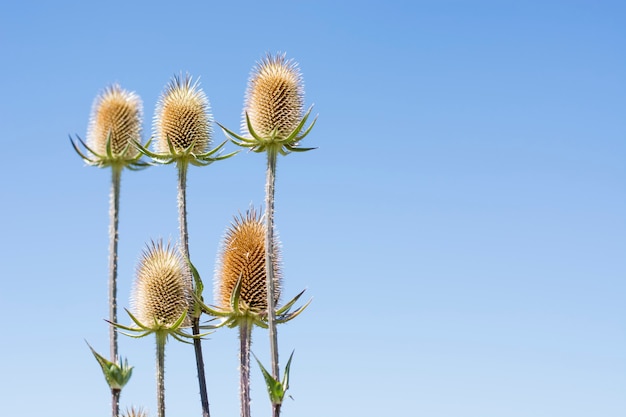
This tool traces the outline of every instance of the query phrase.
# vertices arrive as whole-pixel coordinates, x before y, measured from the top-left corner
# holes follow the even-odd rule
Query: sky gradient
[[[305,82],[306,102],[320,118],[304,144],[319,149],[278,159],[276,225],[282,244],[285,301],[305,287],[313,302],[303,315],[278,329],[281,359],[295,349],[290,394],[283,408],[283,416],[548,417],[624,417],[626,410],[626,5],[616,1],[351,1],[192,2],[175,6],[170,2],[114,2],[4,2],[0,7],[0,123],[5,158],[0,166],[1,207],[0,310],[6,326],[0,339],[2,416],[78,417],[110,415],[108,388],[84,340],[102,352],[107,352],[107,238],[110,171],[86,166],[70,147],[68,135],[85,136],[93,99],[114,81],[140,95],[144,104],[144,140],[150,137],[156,101],[171,77],[183,71],[199,78],[217,122],[237,130],[250,69],[268,52],[282,51],[299,63]],[[205,281],[209,300],[218,245],[234,215],[264,203],[264,155],[244,152],[226,161],[188,171],[190,254]],[[177,239],[176,174],[173,165],[122,174],[119,257],[119,301],[126,308],[138,259],[150,239]],[[237,332],[223,328],[203,343],[213,417],[238,415]],[[166,348],[166,405],[170,416],[201,415],[192,347],[171,341]],[[156,416],[154,340],[120,337],[120,351],[136,369],[122,396],[121,406],[144,406]],[[252,415],[269,415],[269,406],[260,371],[252,368]],[[269,359],[267,333],[256,329],[251,350],[261,358]],[[215,144],[226,138],[215,128]]]

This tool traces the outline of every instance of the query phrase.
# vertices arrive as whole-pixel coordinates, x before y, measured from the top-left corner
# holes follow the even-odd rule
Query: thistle
[[[304,88],[301,74],[296,63],[287,59],[283,53],[275,56],[268,55],[255,67],[250,78],[246,94],[241,136],[220,125],[226,133],[236,145],[248,148],[256,152],[267,152],[267,157],[265,213],[266,235],[266,243],[265,247],[268,318],[271,358],[271,376],[276,384],[280,384],[280,378],[274,293],[275,278],[273,265],[276,261],[272,246],[274,230],[274,203],[277,154],[286,155],[292,152],[301,152],[313,149],[300,147],[299,143],[308,135],[315,123],[316,119],[305,129],[312,108],[304,114]],[[278,417],[280,413],[281,402],[271,396],[273,416]]]
[[[225,159],[235,154],[218,155],[226,141],[209,151],[212,140],[212,127],[213,119],[208,99],[197,81],[193,81],[190,75],[184,76],[175,76],[166,87],[157,104],[153,123],[154,145],[154,152],[149,151],[145,146],[138,146],[140,152],[150,157],[158,163],[169,164],[175,163],[179,166],[191,164],[198,166],[206,166],[216,161]]]
[[[305,128],[306,123],[313,107],[304,112],[304,89],[302,77],[297,64],[292,60],[287,60],[285,53],[272,56],[268,54],[253,70],[246,93],[243,116],[241,127],[242,134],[239,135],[221,125],[219,126],[231,137],[231,141],[239,146],[249,148],[256,152],[278,153],[285,155],[291,152],[301,152],[315,149],[299,147],[299,142],[305,138],[314,126],[316,117],[309,126]]]
[[[164,246],[161,241],[152,244],[144,252],[138,267],[131,301],[133,313],[127,311],[136,328],[113,323],[117,327],[134,334],[124,333],[129,336],[139,338],[154,334],[156,338],[157,398],[159,417],[165,417],[164,376],[164,351],[167,337],[171,336],[180,341],[191,338],[201,337],[205,335],[194,336],[184,332],[184,328],[189,326],[188,314],[192,299],[191,278],[188,273],[181,255],[172,249],[169,244]]]
[[[188,241],[186,198],[186,182],[188,165],[206,166],[216,161],[228,158],[237,152],[221,156],[217,155],[227,141],[210,151],[213,118],[210,112],[210,105],[204,92],[200,89],[197,81],[193,82],[191,76],[184,77],[176,77],[168,84],[157,105],[154,121],[155,153],[140,145],[139,150],[160,164],[176,164],[178,173],[178,206],[181,252],[186,261],[190,259]],[[200,338],[194,338],[194,345],[203,417],[210,417],[209,406],[201,343]],[[191,317],[193,335],[200,335],[200,309],[193,306]],[[202,282],[195,284],[196,295],[201,298]]]
[[[216,274],[216,296],[220,310],[227,313],[227,320],[230,326],[238,326],[240,335],[240,391],[241,417],[250,417],[250,353],[252,324],[264,325],[260,316],[267,313],[267,288],[265,276],[265,234],[264,225],[253,210],[249,210],[246,217],[235,218],[234,222],[228,230],[225,237],[220,259],[220,266]],[[274,266],[275,289],[273,298],[276,302],[280,294],[280,279],[279,266],[277,262]],[[272,242],[272,250],[278,256],[278,247],[276,242]]]
[[[94,101],[89,123],[86,143],[78,136],[77,141],[85,148],[87,152],[82,151],[76,142],[71,140],[74,149],[83,159],[87,164],[100,167],[112,167],[116,169],[128,168],[134,170],[140,169],[150,165],[140,160],[141,154],[134,144],[140,141],[142,128],[143,106],[141,99],[136,93],[122,89],[117,83],[105,89]]]
[[[218,255],[218,264],[215,277],[215,296],[218,306],[210,307],[200,302],[203,311],[210,315],[222,318],[221,326],[238,327],[240,336],[240,385],[241,417],[250,417],[250,350],[252,329],[254,325],[267,328],[267,292],[265,246],[265,225],[258,214],[252,209],[243,216],[236,217],[226,233]],[[284,323],[294,318],[307,307],[308,303],[294,312],[289,312],[292,306],[303,293],[300,293],[284,307],[278,311],[277,323]],[[277,304],[280,294],[280,266],[278,262],[273,264],[275,281],[273,299]],[[279,245],[275,239],[270,247],[275,259],[279,259]],[[198,274],[193,267],[193,273]]]
[[[226,232],[219,255],[218,266],[215,279],[215,288],[217,304],[222,310],[237,309],[248,311],[253,315],[261,316],[267,314],[267,291],[265,259],[265,224],[255,210],[251,209],[243,216],[235,217],[233,222]],[[277,261],[274,265],[274,301],[277,302],[280,296],[280,265]],[[231,299],[235,289],[239,283],[239,304],[231,307]],[[271,249],[275,259],[279,261],[279,246],[275,239]]]
[[[119,85],[115,84],[105,89],[103,93],[96,98],[93,105],[87,133],[87,143],[78,137],[76,142],[71,139],[71,143],[75,150],[87,164],[103,168],[111,167],[112,175],[110,196],[109,257],[109,322],[117,322],[117,276],[119,208],[121,173],[124,168],[136,170],[146,167],[147,163],[140,161],[141,155],[134,145],[140,141],[143,111],[141,99],[135,93],[123,90]],[[121,373],[122,369],[118,363],[118,354],[117,331],[113,325],[109,329],[110,343],[110,363],[117,364]],[[121,389],[110,384],[112,396],[112,416],[117,417],[119,413],[119,400]],[[105,371],[105,377],[107,381],[111,380]],[[80,150],[79,143],[84,147],[85,151]]]

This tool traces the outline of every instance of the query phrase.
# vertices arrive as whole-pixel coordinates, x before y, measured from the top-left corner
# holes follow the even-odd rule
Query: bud
[[[170,82],[161,96],[157,106],[154,121],[154,131],[156,151],[162,154],[171,154],[169,143],[170,141],[176,152],[182,152],[193,144],[192,153],[197,154],[204,154],[208,149],[210,144],[212,131],[211,132],[212,117],[208,100],[205,94],[199,87],[197,81],[192,83],[192,78],[187,74],[184,79],[180,76],[175,76]]]
[[[185,313],[189,310],[192,294],[191,279],[184,265],[182,257],[168,245],[164,246],[161,240],[157,244],[153,243],[145,250],[137,270],[132,300],[131,301],[136,318],[144,325],[150,327],[170,327]]]
[[[219,255],[218,267],[216,275],[216,301],[219,307],[224,310],[230,310],[231,296],[241,276],[240,300],[248,309],[259,313],[267,311],[267,296],[265,250],[265,225],[255,211],[250,209],[245,216],[236,217],[226,232]],[[275,302],[277,302],[280,294],[280,275],[278,257],[278,246],[275,241],[273,249],[275,259],[274,266],[275,288]]]
[[[282,139],[288,137],[298,126],[303,117],[304,93],[303,81],[297,64],[292,60],[287,60],[285,54],[279,54],[275,56],[268,54],[253,70],[249,82],[245,100],[244,117],[242,123],[242,130],[244,134],[249,134],[245,114],[247,113],[254,132],[259,136],[265,138],[270,137],[273,131],[277,130],[276,139]]]
[[[91,150],[100,155],[107,155],[107,141],[110,140],[111,151],[113,156],[132,159],[138,156],[140,152],[132,145],[134,141],[140,141],[143,114],[142,101],[135,93],[124,90],[117,83],[105,89],[103,93],[96,98],[93,104],[87,135],[87,142]]]

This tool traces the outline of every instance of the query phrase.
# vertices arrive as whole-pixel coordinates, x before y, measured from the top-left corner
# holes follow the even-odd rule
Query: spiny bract
[[[258,312],[267,312],[266,266],[265,257],[265,224],[254,210],[249,210],[245,216],[236,217],[226,232],[219,255],[218,268],[216,272],[216,301],[220,308],[229,310],[231,298],[234,289],[241,275],[241,281],[240,300],[251,310]],[[276,261],[274,265],[275,287],[275,300],[277,303],[280,293],[280,276],[278,254],[278,245],[274,243],[274,254]]]
[[[249,117],[253,129],[260,137],[269,137],[276,128],[277,133],[276,137],[280,139],[289,136],[299,124],[303,117],[304,95],[303,81],[297,64],[292,60],[287,60],[285,54],[279,54],[274,56],[268,55],[254,68],[250,78],[246,94],[242,127],[244,135],[249,134],[245,114]]]
[[[201,154],[207,151],[210,145],[212,130],[212,116],[210,112],[210,104],[204,92],[200,89],[197,81],[192,83],[192,77],[186,74],[185,78],[176,75],[170,82],[161,96],[156,109],[154,121],[154,131],[156,151],[163,154],[170,154],[168,139],[172,144],[175,151],[179,152],[188,148],[193,144],[193,154]]]
[[[110,138],[111,150],[113,155],[131,158],[140,154],[133,144],[134,141],[140,142],[143,112],[143,106],[140,97],[136,94],[123,89],[116,83],[106,89],[94,100],[87,135],[87,143],[94,152],[101,155],[106,155],[107,140]],[[120,154],[126,150],[126,155]]]
[[[165,246],[160,242],[154,243],[145,250],[138,266],[135,280],[133,296],[131,301],[136,318],[146,326],[169,326],[175,323],[189,309],[191,298],[191,280],[180,254],[172,249],[169,244]]]

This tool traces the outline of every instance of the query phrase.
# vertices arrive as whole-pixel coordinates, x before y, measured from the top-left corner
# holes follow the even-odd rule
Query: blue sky
[[[283,416],[555,417],[626,416],[626,52],[625,5],[616,1],[546,1],[232,2],[192,2],[175,6],[170,2],[5,2],[0,8],[0,122],[5,159],[0,166],[1,207],[0,276],[0,312],[6,323],[0,342],[2,415],[69,417],[110,415],[107,387],[83,339],[102,352],[108,347],[106,286],[109,171],[84,166],[69,144],[68,134],[85,136],[92,100],[113,81],[143,97],[146,140],[149,136],[156,100],[172,76],[182,71],[199,78],[219,123],[238,128],[249,71],[266,52],[284,51],[299,63],[304,77],[307,105],[314,104],[320,120],[306,141],[318,150],[283,158],[278,161],[276,221],[283,246],[285,298],[306,288],[314,303],[300,318],[279,328],[281,358],[295,348],[291,388]],[[262,155],[242,153],[228,161],[190,170],[188,181],[190,253],[205,280],[210,282],[220,239],[235,213],[263,202],[264,162]],[[119,303],[126,308],[138,258],[150,238],[177,238],[176,175],[172,165],[122,175]],[[238,414],[237,337],[226,328],[204,342],[212,414],[217,417]],[[166,353],[166,403],[171,416],[200,415],[192,348],[171,342]],[[122,406],[139,405],[156,412],[153,340],[120,339],[120,349],[136,370],[122,397]],[[270,414],[259,371],[253,368],[253,415]],[[261,358],[269,356],[265,332],[253,333],[253,351]]]

